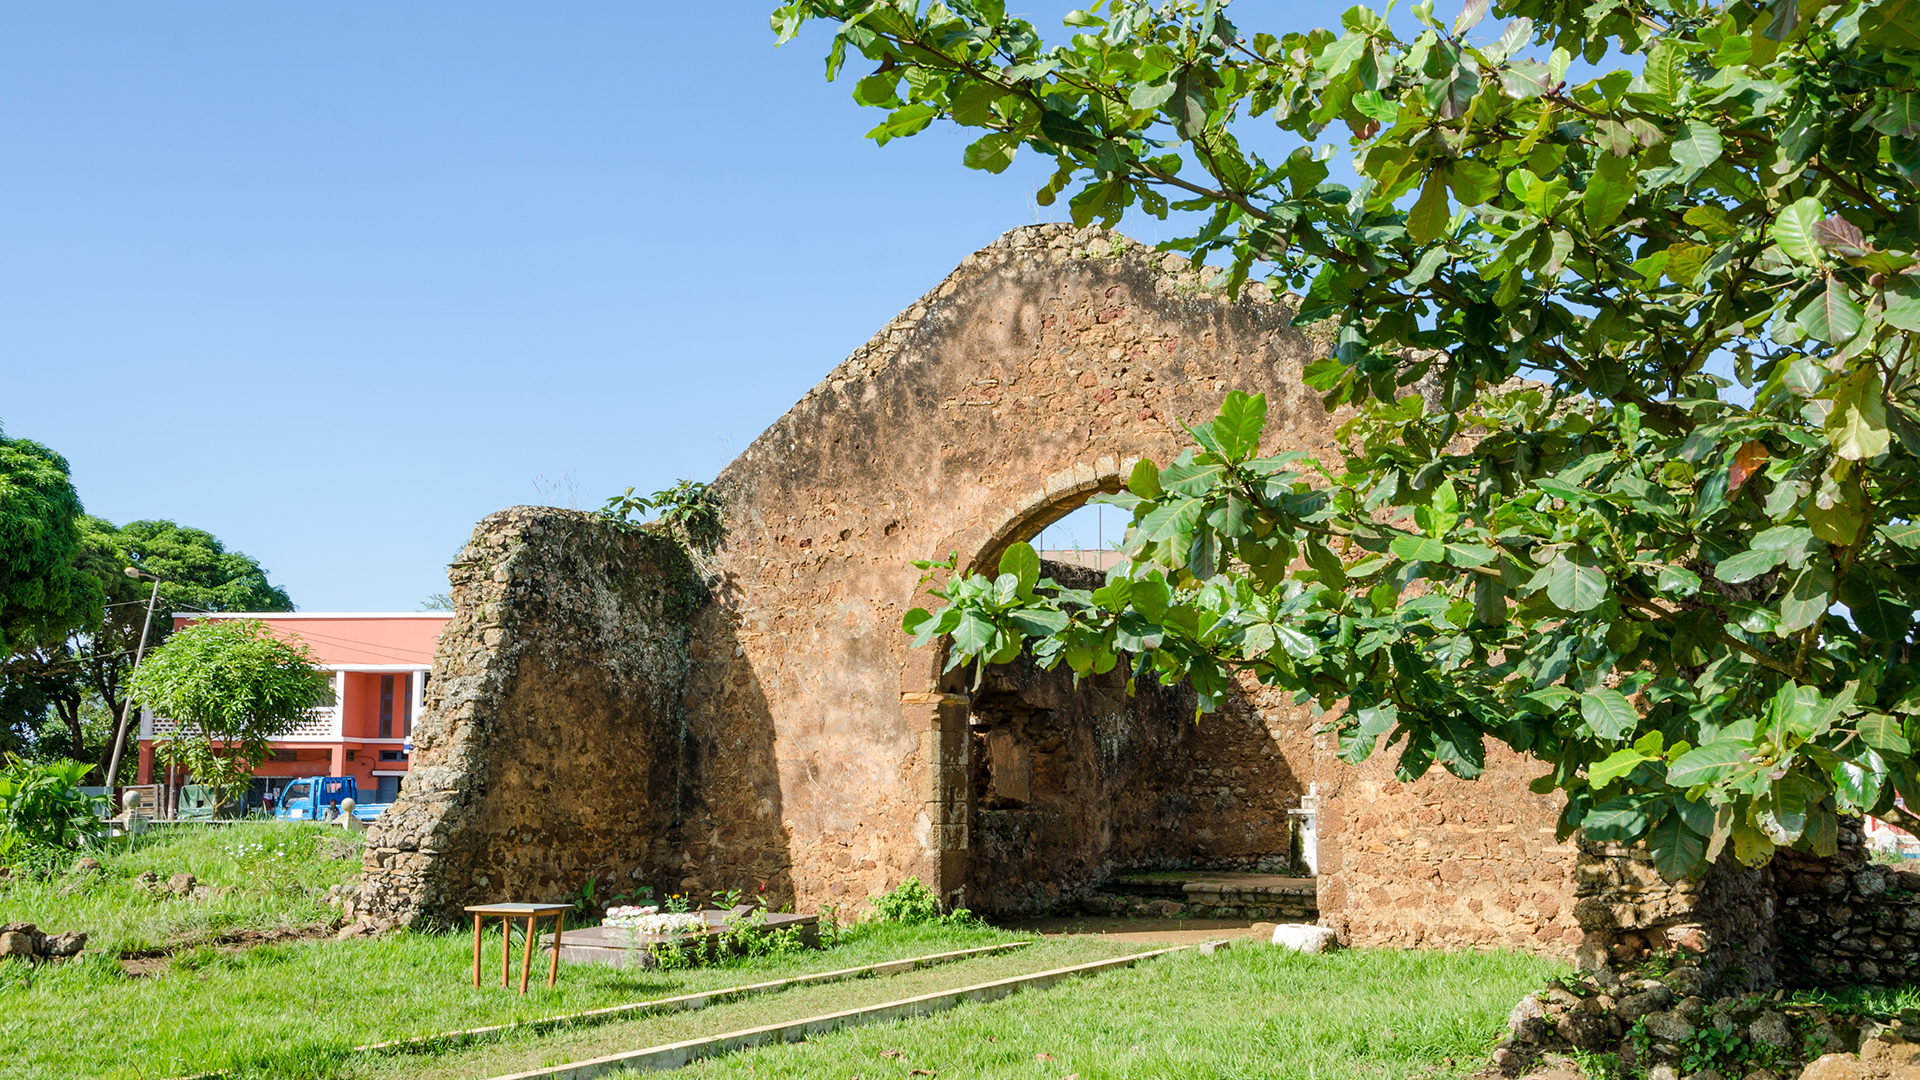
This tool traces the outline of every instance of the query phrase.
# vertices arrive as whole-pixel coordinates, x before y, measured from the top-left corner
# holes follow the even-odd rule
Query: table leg
[[[510,987],[510,959],[511,917],[502,915],[503,939],[502,970],[502,988]]]
[[[482,931],[482,915],[474,913],[474,935],[473,984],[476,989],[480,985],[481,965]]]
[[[563,913],[555,916],[555,936],[552,944],[553,954],[550,968],[549,987],[555,986],[557,981],[558,962],[565,917]]]
[[[519,991],[522,996],[526,993],[528,984],[529,971],[534,948],[534,943],[537,936],[537,916],[528,916],[526,926],[522,972]]]

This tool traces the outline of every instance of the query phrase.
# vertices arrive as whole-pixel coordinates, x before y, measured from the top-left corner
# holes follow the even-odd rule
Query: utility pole
[[[114,786],[118,768],[121,762],[131,719],[135,714],[135,703],[130,693],[120,717],[105,779],[110,792]],[[127,577],[135,579],[148,578],[154,582],[150,596],[133,666],[129,674],[129,679],[136,672],[144,654],[161,579],[129,565],[124,571]]]

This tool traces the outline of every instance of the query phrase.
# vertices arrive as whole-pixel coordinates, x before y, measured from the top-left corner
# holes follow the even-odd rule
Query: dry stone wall
[[[522,506],[483,520],[450,571],[456,613],[441,637],[424,711],[414,730],[414,760],[397,802],[368,829],[361,908],[376,919],[401,923],[458,920],[462,904],[508,900],[555,900],[597,877],[600,893],[672,884],[686,770],[681,701],[689,659],[686,645],[693,616],[706,600],[704,588],[682,550],[668,538],[578,512]]]
[[[1838,854],[1825,860],[1796,852],[1782,852],[1769,869],[1778,895],[1778,932],[1783,980],[1790,985],[1831,987],[1849,984],[1910,985],[1920,981],[1920,871],[1868,863],[1861,831],[1851,826],[1843,828]]]

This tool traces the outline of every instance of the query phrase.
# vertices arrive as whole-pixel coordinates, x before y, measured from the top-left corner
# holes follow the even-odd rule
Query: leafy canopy
[[[128,578],[123,570],[130,565],[162,578],[147,641],[151,649],[169,634],[175,613],[292,610],[292,600],[253,558],[228,548],[209,532],[168,521],[135,521],[120,527],[93,515],[78,516],[78,546],[70,561],[104,599],[104,606],[61,635],[37,641],[0,660],[0,746],[28,748],[38,757],[51,753],[97,760],[104,771],[114,743],[113,725],[125,709],[126,682],[146,621],[152,582]]]
[[[277,638],[265,624],[249,619],[201,621],[178,630],[146,658],[132,676],[130,694],[146,708],[177,723],[175,735],[157,742],[157,756],[168,764],[187,768],[199,783],[212,786],[228,798],[243,788],[271,750],[270,741],[303,723],[312,709],[333,702],[332,686],[306,645]]]
[[[69,631],[98,618],[102,599],[98,586],[74,565],[80,549],[81,502],[71,482],[69,466],[62,456],[32,440],[9,438],[0,432],[0,659],[17,648],[29,647],[49,639],[57,641]]]
[[[1920,826],[1893,798],[1920,799],[1920,675],[1910,657],[1920,569],[1915,480],[1920,424],[1912,332],[1920,329],[1914,185],[1920,181],[1920,5],[1914,0],[1501,0],[1492,25],[1486,0],[1445,21],[1424,1],[1410,40],[1365,6],[1347,11],[1338,30],[1243,35],[1216,0],[1108,0],[1067,16],[1079,33],[1052,47],[999,0],[793,0],[772,15],[782,41],[816,18],[834,22],[829,78],[856,52],[870,63],[853,96],[887,115],[869,136],[883,144],[943,120],[980,131],[963,163],[997,173],[1024,147],[1057,164],[1040,201],[1066,194],[1075,223],[1185,210],[1204,214],[1193,234],[1162,246],[1230,258],[1230,289],[1257,271],[1304,293],[1296,323],[1330,323],[1336,348],[1304,374],[1330,407],[1351,407],[1333,460],[1261,454],[1266,402],[1234,394],[1176,462],[1140,465],[1117,503],[1133,511],[1127,557],[1099,591],[1048,589],[1021,545],[995,575],[958,576],[905,621],[922,642],[950,633],[953,662],[1007,660],[1027,642],[1043,662],[1191,682],[1211,710],[1237,675],[1284,687],[1330,711],[1343,756],[1359,762],[1386,739],[1409,778],[1435,765],[1476,777],[1491,738],[1550,764],[1536,789],[1567,793],[1561,831],[1648,844],[1669,877],[1694,871],[1726,847],[1755,864],[1784,844],[1831,852],[1840,815],[1873,812]],[[1360,182],[1331,184],[1321,137],[1342,137]],[[1295,148],[1273,159],[1251,151],[1250,131],[1270,123]],[[1599,74],[1569,83],[1576,56]]]

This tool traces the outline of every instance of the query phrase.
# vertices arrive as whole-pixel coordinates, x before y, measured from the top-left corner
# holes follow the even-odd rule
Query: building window
[[[410,736],[411,732],[412,708],[413,695],[411,685],[414,675],[408,674],[402,677],[402,737]]]
[[[403,750],[381,750],[379,759],[383,762],[404,762],[408,760],[408,756]]]
[[[394,683],[394,678],[391,674],[381,675],[380,692],[379,738],[392,738]]]

